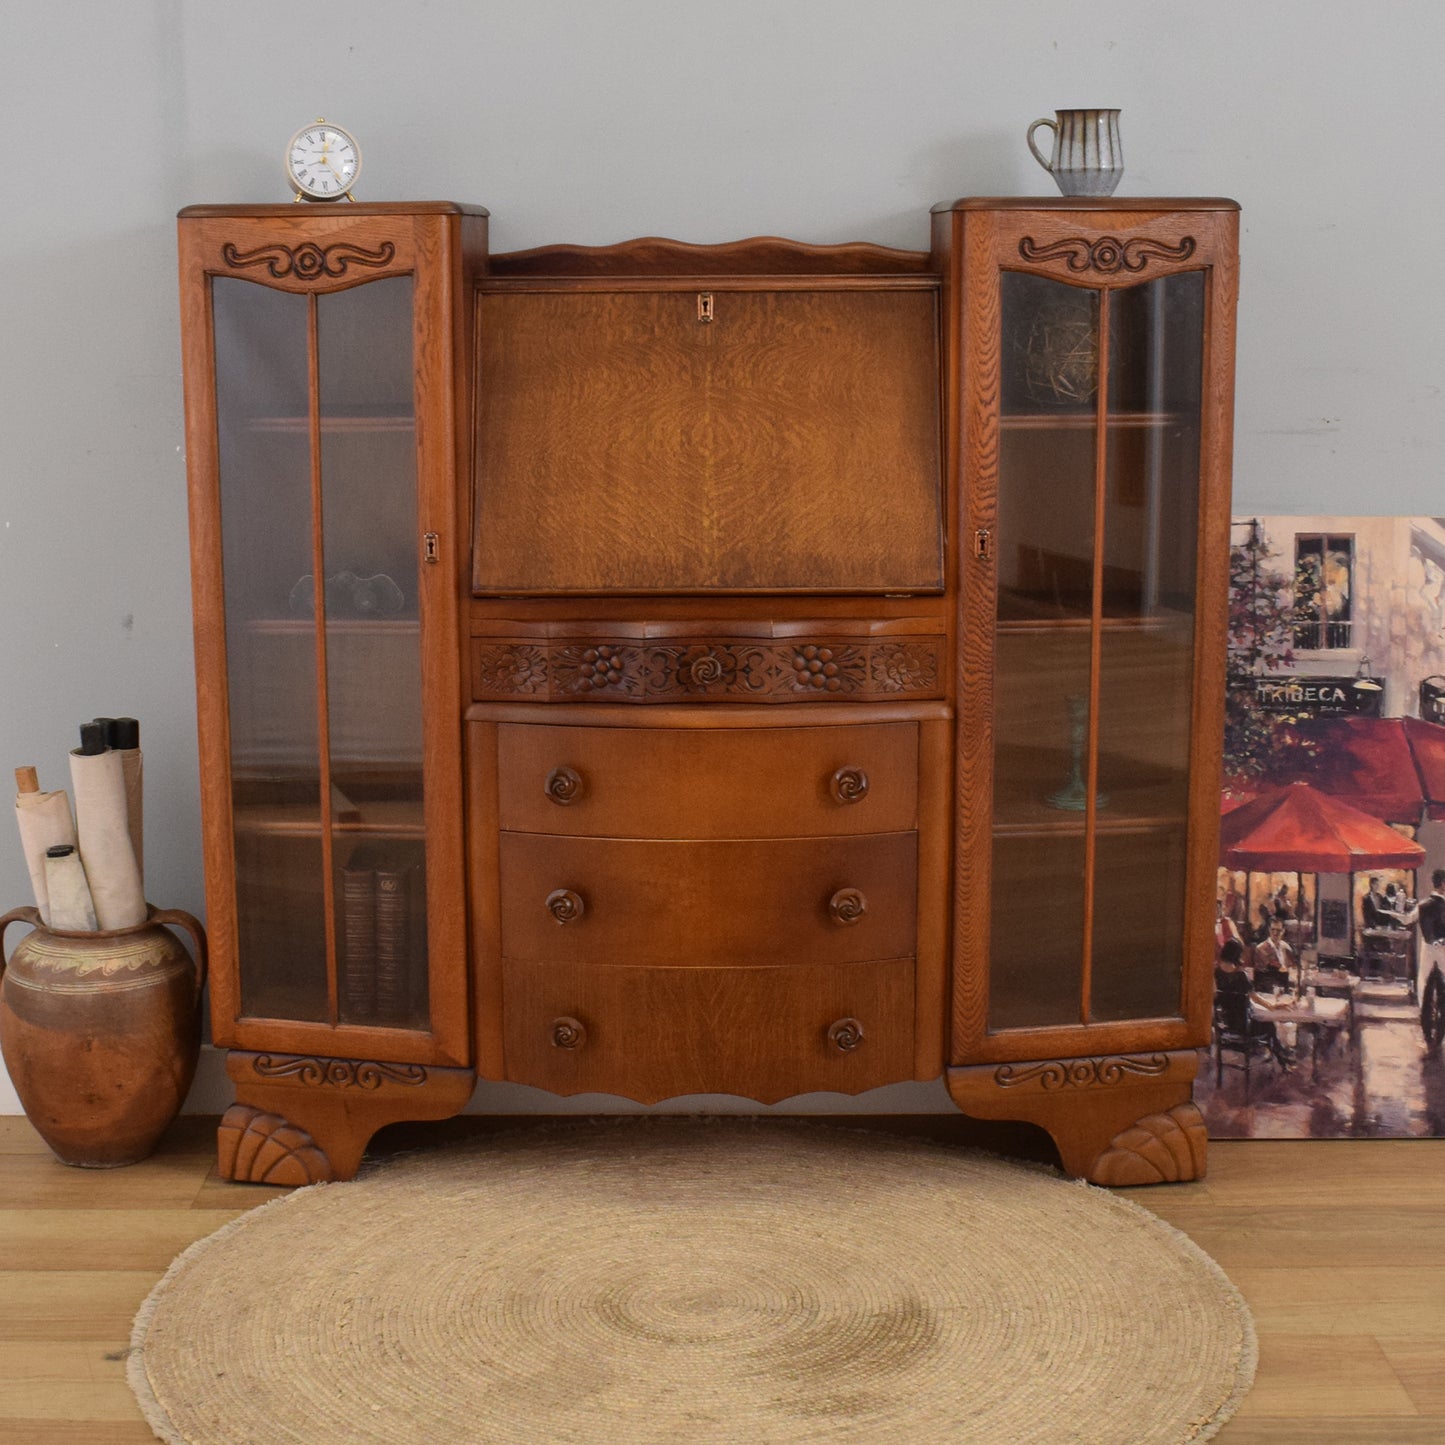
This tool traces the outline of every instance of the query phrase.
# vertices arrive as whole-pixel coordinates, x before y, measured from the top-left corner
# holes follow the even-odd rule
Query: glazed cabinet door
[[[1014,210],[965,214],[961,272],[966,359],[962,701],[954,1061],[960,1063],[1194,1046],[1207,1040],[1211,957],[1209,948],[1218,801],[1234,270],[1234,214],[1228,210],[1161,213]]]
[[[454,423],[451,402],[451,263],[445,216],[224,218],[182,216],[181,234],[197,632],[215,1039],[226,1046],[419,1063],[467,1063],[461,861]]]

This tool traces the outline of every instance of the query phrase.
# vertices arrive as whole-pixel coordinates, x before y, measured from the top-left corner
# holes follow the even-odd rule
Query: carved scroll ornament
[[[379,269],[390,264],[395,256],[395,245],[385,241],[374,251],[349,243],[337,243],[324,247],[313,242],[306,242],[293,248],[279,243],[244,252],[229,241],[222,246],[223,260],[235,270],[264,266],[272,277],[280,279],[292,276],[303,281],[343,277],[350,265]]]
[[[267,1079],[292,1078],[304,1085],[315,1087],[377,1089],[387,1082],[407,1086],[421,1086],[427,1083],[427,1070],[421,1065],[346,1060],[327,1058],[262,1054],[255,1057],[251,1064],[256,1075]]]
[[[1193,255],[1197,243],[1193,237],[1185,237],[1176,245],[1144,237],[1122,240],[1116,237],[1105,236],[1092,240],[1075,236],[1040,246],[1032,237],[1023,237],[1019,244],[1019,256],[1029,262],[1065,261],[1068,270],[1078,273],[1092,270],[1112,275],[1122,270],[1132,273],[1143,272],[1150,260],[1185,261]]]
[[[1132,1078],[1158,1077],[1166,1073],[1171,1064],[1167,1055],[1158,1054],[1146,1057],[1124,1056],[1047,1061],[1025,1066],[1003,1065],[994,1072],[994,1082],[1001,1089],[1033,1084],[1046,1092],[1067,1088],[1111,1087]]]

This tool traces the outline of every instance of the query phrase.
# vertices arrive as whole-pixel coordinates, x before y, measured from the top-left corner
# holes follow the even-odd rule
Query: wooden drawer
[[[661,969],[503,962],[506,1079],[563,1094],[597,1091],[646,1102],[687,1094],[730,1093],[769,1103],[813,1090],[852,1093],[913,1077],[914,990],[912,958],[834,966]]]
[[[918,727],[914,722],[817,727],[684,729],[503,724],[498,729],[498,773],[501,828],[519,832],[634,838],[733,838],[837,835],[896,832],[917,826]]]
[[[909,832],[865,837],[729,841],[701,841],[562,838],[508,832],[501,838],[501,950],[503,957],[535,961],[690,968],[764,963],[833,964],[913,954],[915,946],[917,838]]]

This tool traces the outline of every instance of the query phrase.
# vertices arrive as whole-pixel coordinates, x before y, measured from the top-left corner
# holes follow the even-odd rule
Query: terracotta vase
[[[0,1049],[26,1115],[62,1162],[81,1167],[115,1167],[145,1159],[181,1107],[194,1075],[200,1040],[199,1002],[205,977],[205,939],[200,923],[185,911],[150,909],[145,923],[121,930],[75,933],[45,928],[35,907],[21,907],[0,919]],[[3,959],[4,933],[13,921],[34,925],[6,964]],[[196,961],[165,927],[168,923],[188,930],[194,943]]]

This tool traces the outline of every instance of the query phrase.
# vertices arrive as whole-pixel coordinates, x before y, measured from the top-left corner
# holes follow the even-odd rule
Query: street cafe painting
[[[1196,1097],[1213,1137],[1445,1137],[1445,613],[1445,518],[1264,516],[1236,518],[1232,536],[1224,783],[1216,907],[1213,1045],[1202,1052]]]

